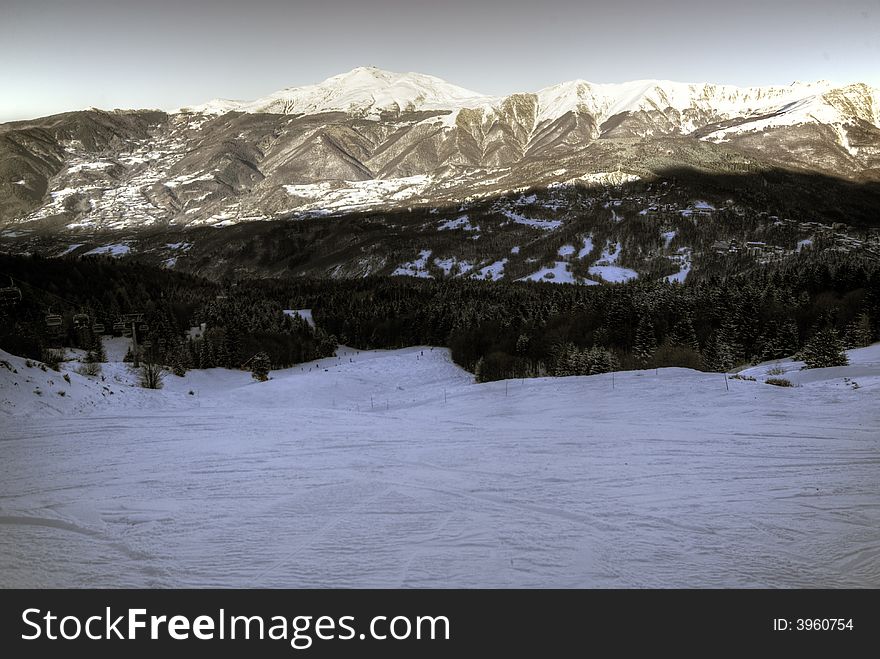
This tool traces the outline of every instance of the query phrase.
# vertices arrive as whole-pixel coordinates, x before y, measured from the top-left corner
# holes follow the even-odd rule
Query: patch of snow
[[[560,220],[553,220],[533,219],[512,211],[505,210],[501,212],[510,220],[516,223],[547,231],[551,231],[560,227],[564,223]]]
[[[583,238],[583,245],[578,252],[578,258],[582,259],[589,255],[593,250],[594,246],[591,236],[587,236]]]
[[[487,279],[493,281],[497,281],[503,278],[504,274],[504,269],[508,261],[507,257],[499,261],[496,261],[472,273],[469,277],[476,279]]]
[[[63,251],[58,256],[64,256],[69,254],[77,249],[84,244],[79,243],[75,243],[70,245]]]
[[[298,316],[307,322],[308,325],[314,328],[316,326],[312,314],[312,309],[300,309],[298,310],[284,310],[284,313],[289,316]]]
[[[417,259],[413,261],[401,264],[391,274],[391,276],[410,276],[420,278],[432,278],[431,274],[427,271],[428,261],[431,255],[431,250],[421,250]]]
[[[619,266],[609,265],[611,266],[593,266],[589,268],[590,274],[598,276],[606,282],[619,283],[638,278],[638,273],[633,270]]]
[[[536,272],[516,280],[519,281],[535,281],[564,284],[596,285],[599,283],[592,280],[575,277],[571,272],[569,263],[565,261],[556,261],[552,267],[543,267]]]
[[[131,251],[130,245],[123,243],[118,244],[111,244],[95,248],[84,253],[82,256],[99,255],[106,255],[118,258],[128,255]]]
[[[466,231],[478,231],[480,227],[473,227],[470,223],[468,215],[462,215],[457,218],[445,221],[438,226],[438,231],[453,230],[460,229]]]
[[[465,261],[460,261],[455,257],[449,257],[444,259],[436,258],[432,262],[443,271],[446,276],[450,275],[455,268],[458,274],[465,274],[473,268],[472,264]]]

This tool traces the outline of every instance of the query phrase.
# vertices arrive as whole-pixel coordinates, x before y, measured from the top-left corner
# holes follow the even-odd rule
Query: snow
[[[512,211],[506,210],[501,212],[510,220],[516,223],[526,225],[538,229],[551,231],[559,228],[562,224],[562,220],[554,220],[534,219]]]
[[[575,251],[575,247],[572,245],[564,245],[558,249],[558,255],[562,257],[571,256]]]
[[[473,264],[463,260],[460,260],[456,257],[449,257],[442,259],[436,257],[433,261],[434,265],[441,269],[444,273],[444,275],[449,276],[455,270],[457,275],[465,274],[474,268]]]
[[[519,254],[520,250],[520,246],[513,246],[510,251],[512,255],[513,254]]]
[[[68,246],[59,256],[63,256],[67,255],[76,250],[84,244],[78,243],[73,243]]]
[[[68,173],[77,173],[86,170],[91,170],[91,171],[107,169],[115,167],[117,163],[104,161],[98,161],[96,162],[83,162],[75,164],[68,168]]]
[[[690,248],[684,247],[679,249],[677,254],[671,258],[678,264],[680,268],[678,272],[668,276],[664,279],[670,283],[684,283],[688,276],[692,268],[692,257]]]
[[[569,113],[593,115],[597,126],[619,113],[632,112],[661,113],[680,123],[682,132],[686,134],[709,122],[748,117],[751,122],[718,131],[705,138],[722,142],[728,132],[806,121],[829,121],[839,128],[844,114],[835,104],[845,108],[855,105],[849,97],[858,95],[861,88],[857,85],[834,90],[843,100],[829,100],[825,95],[833,89],[829,82],[795,83],[788,86],[738,87],[705,83],[687,83],[664,80],[639,80],[615,84],[597,84],[582,80],[572,80],[541,89],[530,96],[537,105],[532,130],[555,121]],[[182,113],[221,114],[232,111],[256,113],[307,114],[341,112],[376,121],[385,112],[396,113],[409,110],[438,112],[419,123],[439,127],[443,130],[454,130],[461,110],[469,107],[480,112],[486,125],[510,110],[510,97],[493,97],[456,86],[438,78],[416,73],[397,73],[370,67],[360,67],[315,84],[284,89],[254,101],[212,100],[207,103],[177,110]],[[584,182],[603,185],[617,185],[639,178],[633,174],[624,174],[626,179],[614,180],[620,172],[600,172],[584,176]],[[876,122],[876,112],[867,111],[866,120]],[[842,144],[848,149],[845,132],[840,131]],[[196,127],[198,120],[190,117],[185,123]],[[565,174],[564,170],[557,170],[556,177]]]
[[[676,274],[669,275],[665,278],[667,282],[672,283],[684,283],[691,269],[691,265],[688,263],[683,266]]]
[[[325,112],[348,112],[376,120],[384,112],[442,110],[479,106],[487,101],[489,97],[451,84],[433,76],[415,73],[396,73],[372,67],[358,67],[349,72],[331,77],[318,84],[288,88],[251,102],[216,99],[203,105],[180,109],[181,111],[220,114],[232,111],[255,113],[314,114]]]
[[[480,227],[473,227],[470,223],[468,215],[462,215],[457,218],[445,221],[438,226],[438,231],[453,230],[460,229],[466,231],[478,231]]]
[[[642,178],[637,175],[620,171],[614,171],[612,172],[597,172],[583,175],[576,178],[569,179],[564,183],[571,184],[582,183],[591,186],[619,187],[627,183],[638,181]]]
[[[799,252],[812,247],[813,243],[812,239],[804,239],[797,242],[797,251]]]
[[[496,281],[502,279],[504,275],[504,269],[508,261],[507,257],[499,261],[496,261],[472,273],[470,276],[475,279],[488,279],[492,281]]]
[[[634,279],[638,278],[638,273],[633,270],[619,266],[609,265],[611,266],[593,266],[589,268],[590,274],[600,277],[606,282],[617,283],[625,282]]]
[[[776,360],[743,369],[739,373],[744,376],[753,377],[763,382],[768,378],[783,378],[789,380],[795,387],[816,387],[838,389],[853,389],[853,382],[857,383],[857,389],[864,389],[868,391],[880,390],[880,342],[867,347],[847,351],[850,364],[845,367],[835,367],[816,369],[805,369],[804,362],[791,359]]]
[[[82,256],[99,255],[106,255],[118,258],[129,254],[131,250],[129,245],[122,243],[117,244],[111,244],[95,248],[84,253]]]
[[[431,274],[427,271],[428,260],[432,254],[431,250],[422,250],[419,254],[418,258],[413,261],[401,264],[391,274],[391,276],[410,276],[420,278],[431,278]]]
[[[768,109],[764,112],[747,117],[745,121],[729,127],[723,128],[706,135],[702,139],[718,142],[728,141],[730,136],[750,132],[761,132],[776,128],[805,124],[824,124],[829,126],[835,131],[840,145],[851,155],[858,155],[859,149],[850,144],[846,128],[860,119],[877,125],[877,114],[870,108],[876,102],[867,87],[856,84],[832,90],[826,88],[784,104]]]
[[[298,316],[305,320],[308,325],[315,328],[315,322],[313,318],[311,309],[301,309],[299,310],[284,310],[284,313],[289,316]]]
[[[569,270],[569,265],[567,261],[556,261],[552,267],[543,267],[536,272],[517,280],[518,281],[536,281],[563,284],[572,284],[595,285],[599,283],[594,281],[575,277]]]
[[[662,233],[661,236],[664,240],[664,245],[667,249],[678,233],[675,229],[671,231]]]
[[[589,268],[589,273],[599,277],[606,282],[617,283],[621,283],[638,278],[638,272],[615,264],[620,255],[622,247],[619,243],[615,243],[613,250],[609,241],[596,264]]]
[[[592,238],[591,236],[587,236],[583,238],[583,247],[579,250],[578,254],[578,258],[580,259],[584,258],[590,254],[594,248]]]
[[[296,198],[299,202],[295,208],[300,211],[342,211],[363,210],[393,201],[418,200],[433,180],[426,175],[417,175],[408,177],[354,181],[325,182],[306,184],[292,184],[283,186],[288,195]]]
[[[805,386],[785,389],[681,368],[616,373],[589,377],[536,379],[478,384],[451,362],[448,351],[424,347],[368,352],[340,348],[339,356],[273,373],[270,382],[256,383],[244,372],[214,369],[167,377],[164,390],[150,391],[71,375],[71,384],[0,352],[17,374],[0,365],[0,408],[6,416],[0,428],[0,587],[879,587],[877,483],[879,479],[880,344],[850,353],[854,365],[824,373],[804,371]],[[847,372],[862,386],[845,385]],[[104,365],[111,381],[117,365]],[[22,385],[42,387],[42,397]]]
[[[582,80],[573,80],[539,90],[536,94],[538,101],[538,123],[552,121],[570,112],[593,114],[598,125],[619,113],[644,111],[666,113],[670,110],[685,114],[694,113],[715,115],[716,121],[775,110],[805,99],[819,98],[832,87],[825,80],[817,83],[797,83],[787,86],[739,87],[706,83],[687,83],[664,80],[639,80],[621,83],[597,84]],[[683,121],[683,132],[690,132],[697,127],[693,122]]]
[[[23,185],[21,186],[27,185],[27,183],[25,179],[18,179],[20,180],[13,181],[12,184],[17,185]]]

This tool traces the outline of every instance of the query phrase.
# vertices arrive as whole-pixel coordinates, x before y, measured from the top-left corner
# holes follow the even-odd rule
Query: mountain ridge
[[[594,227],[604,227],[606,245],[591,256],[594,268],[615,268],[613,244],[650,228],[665,235],[700,220],[771,223],[773,214],[793,222],[779,248],[789,254],[798,250],[795,233],[807,241],[815,232],[808,223],[876,226],[875,192],[880,180],[880,109],[877,90],[863,83],[838,87],[826,82],[748,88],[651,80],[609,85],[572,81],[534,92],[489,98],[430,76],[360,68],[314,85],[286,90],[232,109],[215,105],[204,111],[83,111],[0,125],[0,240],[14,250],[85,253],[102,244],[119,256],[137,235],[167,235],[167,244],[185,243],[175,233],[259,222],[336,221],[352,214],[371,213],[380,217],[361,226],[371,236],[378,226],[401,226],[411,244],[400,252],[377,240],[360,241],[344,232],[321,239],[361,245],[362,253],[330,251],[301,272],[336,275],[417,270],[437,231],[446,235],[431,258],[447,264],[450,253],[476,269],[523,274],[532,267],[504,251],[535,243],[550,249],[527,258],[554,257],[560,245],[579,253]],[[721,226],[704,234],[702,245],[668,245],[665,238],[622,250],[629,271],[668,273],[688,260],[675,249],[706,250],[730,233]],[[687,184],[687,179],[723,181],[740,175],[747,187],[723,183],[718,190]],[[562,273],[560,263],[572,261],[569,254],[545,263],[547,273]],[[761,231],[734,232],[738,241],[763,240]],[[173,250],[164,259],[171,266],[188,261]],[[801,186],[819,179],[825,198]],[[310,246],[297,235],[283,237],[305,251]],[[576,229],[575,242],[551,246]],[[709,198],[714,210],[693,205]]]

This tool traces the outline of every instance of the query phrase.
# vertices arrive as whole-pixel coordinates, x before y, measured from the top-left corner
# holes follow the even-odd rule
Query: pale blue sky
[[[786,84],[794,80],[864,81],[880,87],[880,0],[740,0],[736,1],[696,0],[633,1],[517,0],[322,0],[316,3],[275,0],[0,0],[0,122],[87,107],[172,108],[218,97],[253,99],[284,87],[313,83],[361,65],[432,74],[482,93],[499,94],[533,90],[576,77],[605,83],[650,78],[751,85]]]

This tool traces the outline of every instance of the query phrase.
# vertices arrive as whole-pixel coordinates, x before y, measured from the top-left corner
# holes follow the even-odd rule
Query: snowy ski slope
[[[880,587],[880,405],[880,344],[851,352],[852,367],[795,373],[798,364],[784,364],[804,386],[781,389],[761,382],[772,364],[751,369],[755,382],[679,369],[479,384],[452,363],[447,350],[426,348],[368,352],[340,349],[338,357],[274,373],[270,382],[256,383],[245,373],[215,369],[168,377],[163,391],[135,389],[123,364],[106,364],[104,384],[72,373],[70,383],[10,355],[0,355],[0,423],[0,586],[5,587],[763,587]]]

